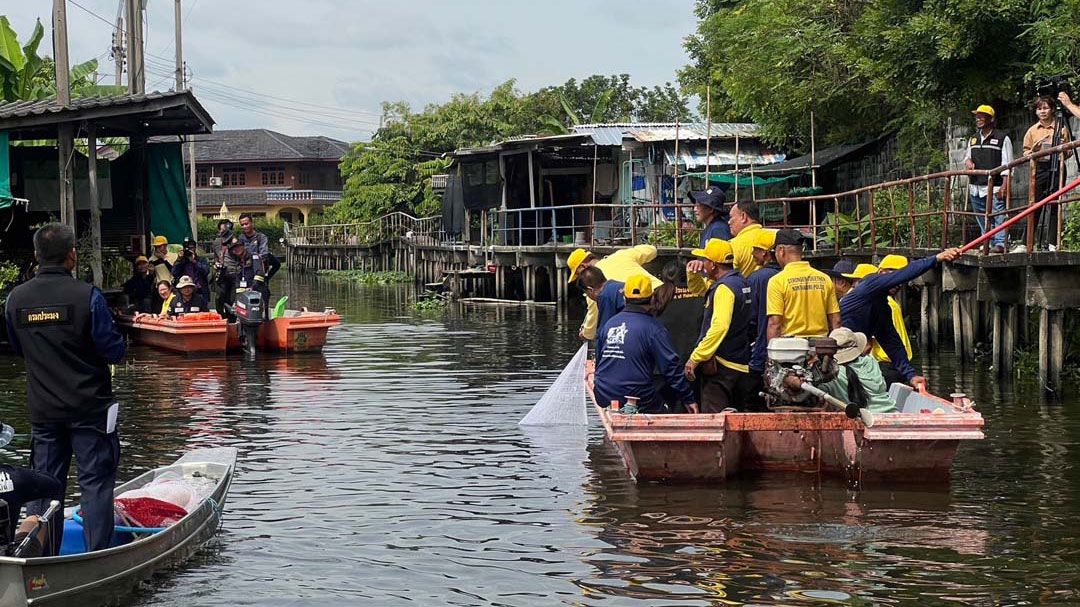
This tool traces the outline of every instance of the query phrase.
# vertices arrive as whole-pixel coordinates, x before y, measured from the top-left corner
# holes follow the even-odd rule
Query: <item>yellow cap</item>
[[[704,248],[691,250],[692,255],[705,258],[716,263],[728,264],[733,263],[734,259],[733,250],[729,242],[725,240],[713,238],[708,240]]]
[[[169,244],[167,238],[163,236],[155,236],[152,242],[152,246],[156,247]]]
[[[891,254],[884,257],[877,267],[881,270],[899,270],[905,268],[909,263],[907,258],[903,256],[894,254]]]
[[[878,268],[872,264],[864,263],[860,263],[855,268],[853,272],[849,274],[843,274],[841,275],[847,278],[856,280],[860,280],[868,276],[874,274],[878,271]]]
[[[570,270],[570,276],[568,282],[573,283],[576,278],[577,271],[582,262],[588,257],[589,254],[585,249],[579,248],[572,252],[568,258],[567,263]]]
[[[148,258],[146,256],[140,255],[135,258],[135,263],[146,262],[148,262]]]
[[[765,250],[772,250],[775,246],[776,235],[777,231],[770,229],[759,229],[754,232],[753,247]]]
[[[649,276],[642,274],[637,274],[628,278],[624,285],[624,296],[628,299],[642,299],[651,297],[653,293],[652,281]]]
[[[993,118],[995,117],[995,111],[992,106],[984,104],[979,106],[971,112],[974,114],[981,113],[986,114]]]

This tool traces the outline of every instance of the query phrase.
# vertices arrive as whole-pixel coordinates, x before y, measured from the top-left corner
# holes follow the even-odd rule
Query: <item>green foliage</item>
[[[748,0],[736,1],[702,0],[697,3],[698,29],[685,43],[692,62],[679,73],[683,86],[703,97],[706,84],[711,82],[714,119],[743,119],[759,123],[770,138],[804,150],[809,147],[810,111],[815,114],[817,140],[829,144],[862,140],[898,131],[905,168],[916,171],[944,164],[943,128],[949,115],[978,103],[993,103],[998,107],[1020,104],[1034,75],[1067,71],[1080,77],[1080,5],[1073,0],[945,0],[938,2],[899,2],[895,0]]]
[[[364,284],[388,284],[407,283],[412,281],[412,277],[408,274],[403,272],[366,272],[358,270],[338,270],[325,269],[317,271],[318,276],[334,280],[354,282]]]
[[[437,293],[429,293],[421,296],[413,305],[414,310],[422,312],[429,312],[442,311],[450,302],[450,297]]]
[[[44,34],[43,26],[38,19],[27,43],[20,47],[17,36],[6,16],[0,16],[0,97],[5,101],[45,99],[56,95],[54,72],[55,68],[51,58],[38,56],[38,50]],[[98,85],[91,79],[98,66],[96,58],[74,65],[70,70],[70,89],[73,97],[120,95],[127,91],[125,87]]]
[[[345,182],[342,201],[327,209],[323,223],[351,223],[373,219],[393,211],[403,211],[419,217],[430,216],[439,210],[440,199],[430,188],[430,176],[450,170],[449,161],[441,155],[459,148],[485,145],[517,135],[563,133],[571,126],[583,121],[602,122],[635,120],[650,121],[688,120],[692,118],[686,98],[670,84],[650,88],[632,86],[628,75],[592,76],[580,82],[572,79],[559,86],[544,88],[532,93],[520,93],[512,79],[498,86],[486,97],[480,94],[455,94],[446,103],[430,105],[416,113],[405,102],[383,103],[383,126],[370,142],[357,142],[341,161],[340,168]]]
[[[1076,251],[1080,250],[1080,213],[1075,209],[1065,207],[1066,210],[1064,223],[1062,227],[1062,239],[1061,243],[1064,250]]]
[[[14,284],[19,275],[19,267],[14,263],[7,261],[2,261],[0,264],[0,291],[4,291]]]
[[[659,224],[648,232],[645,237],[645,243],[660,247],[673,247],[680,246],[678,240],[681,235],[681,246],[685,247],[691,245],[696,245],[700,238],[700,228],[696,226],[689,226],[684,224],[679,234],[676,230],[676,223],[672,221],[668,221]]]

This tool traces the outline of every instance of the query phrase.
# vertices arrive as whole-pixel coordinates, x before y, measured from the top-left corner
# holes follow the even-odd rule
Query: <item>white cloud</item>
[[[681,42],[694,29],[693,0],[478,0],[391,2],[368,0],[184,0],[184,56],[194,74],[193,87],[221,128],[267,127],[293,134],[321,134],[348,139],[366,138],[377,125],[381,102],[403,99],[416,108],[448,98],[454,92],[484,91],[512,77],[524,91],[594,74],[628,73],[638,85],[652,85],[674,80],[676,70],[687,61]],[[97,56],[110,83],[114,67],[108,53],[118,0],[76,0],[105,20],[93,17],[68,0],[70,55],[75,62]],[[173,3],[157,0],[149,3],[147,39],[147,88],[167,89],[172,87]],[[51,2],[36,0],[5,9],[16,31],[25,39],[39,16],[47,29],[42,51],[50,51]]]

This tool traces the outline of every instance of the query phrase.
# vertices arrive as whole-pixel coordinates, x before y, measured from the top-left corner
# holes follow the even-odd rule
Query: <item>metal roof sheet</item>
[[[758,125],[751,123],[714,123],[710,125],[703,122],[671,123],[609,123],[577,125],[571,128],[577,133],[597,134],[593,137],[602,137],[607,141],[613,141],[616,132],[620,133],[619,146],[623,139],[628,138],[641,142],[675,141],[677,132],[679,140],[703,140],[709,138],[715,139],[756,138],[761,135]],[[597,145],[618,145],[614,143],[601,143],[597,141]]]

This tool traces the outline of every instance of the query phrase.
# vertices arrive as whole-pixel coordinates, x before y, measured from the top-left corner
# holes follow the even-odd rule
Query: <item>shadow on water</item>
[[[1076,401],[1048,406],[1026,380],[995,384],[978,365],[958,369],[948,352],[921,352],[918,361],[940,393],[959,389],[973,395],[987,420],[987,440],[960,450],[951,486],[868,487],[854,494],[840,483],[801,475],[739,478],[722,487],[634,484],[598,426],[520,430],[516,424],[577,350],[577,319],[551,310],[453,308],[435,313],[414,312],[412,286],[364,286],[294,277],[274,289],[289,293],[291,306],[334,307],[346,318],[317,356],[188,359],[135,347],[129,363],[116,371],[116,392],[123,403],[124,477],[166,463],[195,446],[233,445],[242,452],[221,535],[185,566],[152,579],[124,603],[139,605],[718,605],[723,604],[846,605],[1067,604],[1080,602],[1080,542],[1077,535],[1080,487],[1073,455],[1080,435]],[[1,358],[0,389],[9,397],[1,413],[20,430],[27,429],[22,362]],[[19,436],[8,459],[26,458],[27,439]]]

